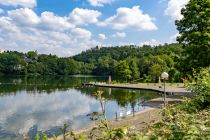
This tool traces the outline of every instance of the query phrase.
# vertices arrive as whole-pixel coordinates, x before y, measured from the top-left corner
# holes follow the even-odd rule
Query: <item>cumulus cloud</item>
[[[117,32],[111,36],[113,37],[117,37],[122,38],[126,37],[126,33],[124,32]]]
[[[101,7],[105,5],[106,4],[110,4],[116,0],[88,0],[89,4],[93,6],[97,6]]]
[[[11,18],[7,17],[0,17],[0,32],[3,33],[4,33],[4,32],[9,34],[16,33],[20,32],[19,28],[13,23]],[[4,37],[4,36],[8,34],[0,34],[1,37],[2,35],[2,41]]]
[[[41,15],[41,19],[42,25],[40,25],[46,28],[58,30],[64,30],[69,29],[74,27],[74,25],[68,22],[68,18],[66,17],[62,17],[54,15],[54,13],[52,12],[43,12]]]
[[[85,29],[79,28],[74,28],[73,30],[72,28],[72,33],[74,37],[82,39],[90,39],[92,34],[91,33],[91,32]]]
[[[36,6],[37,4],[36,0],[0,0],[0,4],[8,6],[13,6],[17,7],[18,6],[32,8]]]
[[[34,11],[28,8],[21,8],[19,9],[8,11],[8,15],[13,21],[13,22],[23,25],[35,25],[39,23],[40,21],[39,17],[38,17]]]
[[[98,38],[102,40],[106,40],[107,38],[105,34],[98,34]]]
[[[85,29],[77,27],[69,21],[69,17],[63,16],[58,16],[53,13],[48,11],[44,12],[39,16],[31,9],[27,8],[21,8],[14,10],[10,10],[6,16],[0,16],[0,43],[1,49],[8,50],[15,50],[25,52],[32,50],[35,51],[36,49],[39,53],[52,54],[56,54],[59,56],[68,56],[73,55],[82,51],[96,46],[99,43],[92,38],[92,33]]]
[[[132,28],[140,31],[145,30],[151,31],[152,30],[157,30],[157,27],[153,21],[155,20],[147,14],[144,14],[142,10],[141,10],[139,6],[135,6],[131,8],[124,7],[118,8],[117,11],[116,15],[114,15],[108,18],[104,21],[98,24],[100,26],[109,26],[113,28],[113,29],[122,30],[130,28]]]
[[[164,10],[164,14],[169,16],[173,19],[171,20],[178,20],[182,18],[183,16],[181,14],[181,9],[190,1],[188,0],[169,0],[168,5],[165,11]]]
[[[70,13],[69,18],[70,22],[75,24],[78,25],[86,25],[92,23],[97,23],[98,21],[98,17],[101,16],[101,13],[95,10],[84,9],[80,8],[76,8]]]

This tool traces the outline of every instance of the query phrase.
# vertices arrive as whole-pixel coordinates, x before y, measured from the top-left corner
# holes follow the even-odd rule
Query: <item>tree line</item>
[[[27,53],[23,53],[15,51],[8,51],[0,54],[0,73],[10,75],[69,75],[82,74],[105,75],[110,75],[118,77],[123,80],[133,80],[143,78],[149,81],[157,81],[162,71],[167,71],[170,73],[172,81],[178,81],[182,73],[180,73],[179,68],[180,57],[183,50],[181,46],[177,44],[167,44],[153,47],[147,45],[141,46],[143,47],[135,46],[109,47],[105,47],[100,49],[91,49],[81,53],[72,57],[60,58],[55,55],[38,54],[36,51],[31,51]]]
[[[81,71],[82,63],[76,61],[70,58],[59,58],[55,55],[51,55],[39,54],[36,52],[31,51],[27,53],[13,52],[8,51],[1,54],[0,55],[0,71],[2,74],[6,74],[25,75],[63,75],[76,74],[81,73]]]
[[[8,51],[0,54],[0,74],[17,75],[72,75],[81,74],[104,75],[110,75],[120,80],[128,81],[132,81],[139,80],[145,82],[157,82],[162,72],[164,71],[168,72],[170,76],[169,80],[172,82],[182,82],[182,78],[191,77],[192,69],[185,68],[188,64],[184,61],[185,55],[183,55],[184,49],[182,45],[178,44],[166,44],[153,47],[148,45],[141,46],[128,46],[104,47],[100,49],[90,49],[72,57],[59,58],[58,56],[54,55],[39,54],[35,51],[31,51],[27,53],[22,53],[15,51]]]

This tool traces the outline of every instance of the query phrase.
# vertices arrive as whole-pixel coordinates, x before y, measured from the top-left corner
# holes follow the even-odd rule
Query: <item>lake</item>
[[[93,122],[88,115],[93,112],[101,112],[100,104],[95,95],[93,94],[98,90],[103,90],[103,96],[106,100],[106,114],[109,119],[115,119],[116,112],[118,116],[124,116],[133,112],[139,112],[149,107],[141,105],[144,101],[159,97],[158,93],[151,91],[145,91],[122,89],[101,88],[89,87],[83,87],[81,83],[91,81],[108,81],[108,77],[84,77],[80,76],[76,77],[63,76],[51,77],[21,77],[1,76],[0,79],[0,140],[22,140],[21,134],[28,133],[31,138],[35,137],[36,133],[41,132],[46,132],[49,136],[53,134],[60,134],[58,130],[65,123],[70,125],[69,129],[74,130],[87,127]]]

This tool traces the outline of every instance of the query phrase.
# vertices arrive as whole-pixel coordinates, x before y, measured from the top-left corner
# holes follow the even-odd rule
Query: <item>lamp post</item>
[[[163,72],[161,75],[161,77],[164,81],[164,109],[166,106],[166,96],[165,83],[169,76],[170,75],[166,72]]]

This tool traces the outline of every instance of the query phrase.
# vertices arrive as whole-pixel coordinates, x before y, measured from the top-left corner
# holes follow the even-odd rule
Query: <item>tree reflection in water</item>
[[[71,129],[77,129],[88,126],[91,122],[87,114],[93,112],[93,116],[102,114],[103,113],[97,114],[100,110],[101,106],[98,102],[94,93],[99,90],[103,91],[102,97],[106,102],[106,106],[102,106],[106,112],[107,119],[114,119],[116,115],[116,111],[119,115],[121,108],[129,110],[138,111],[144,109],[137,104],[141,101],[155,98],[159,95],[157,93],[145,91],[138,91],[119,89],[98,88],[90,87],[83,87],[81,86],[85,78],[83,77],[0,77],[0,139],[18,139],[19,135],[23,133],[29,133],[30,137],[34,137],[37,132],[45,132],[50,135],[54,134],[59,134],[58,129],[60,127],[65,123],[70,123]],[[88,81],[96,81],[97,78],[89,77]],[[98,80],[102,82],[104,77],[99,77]],[[92,117],[93,120],[97,118]]]

